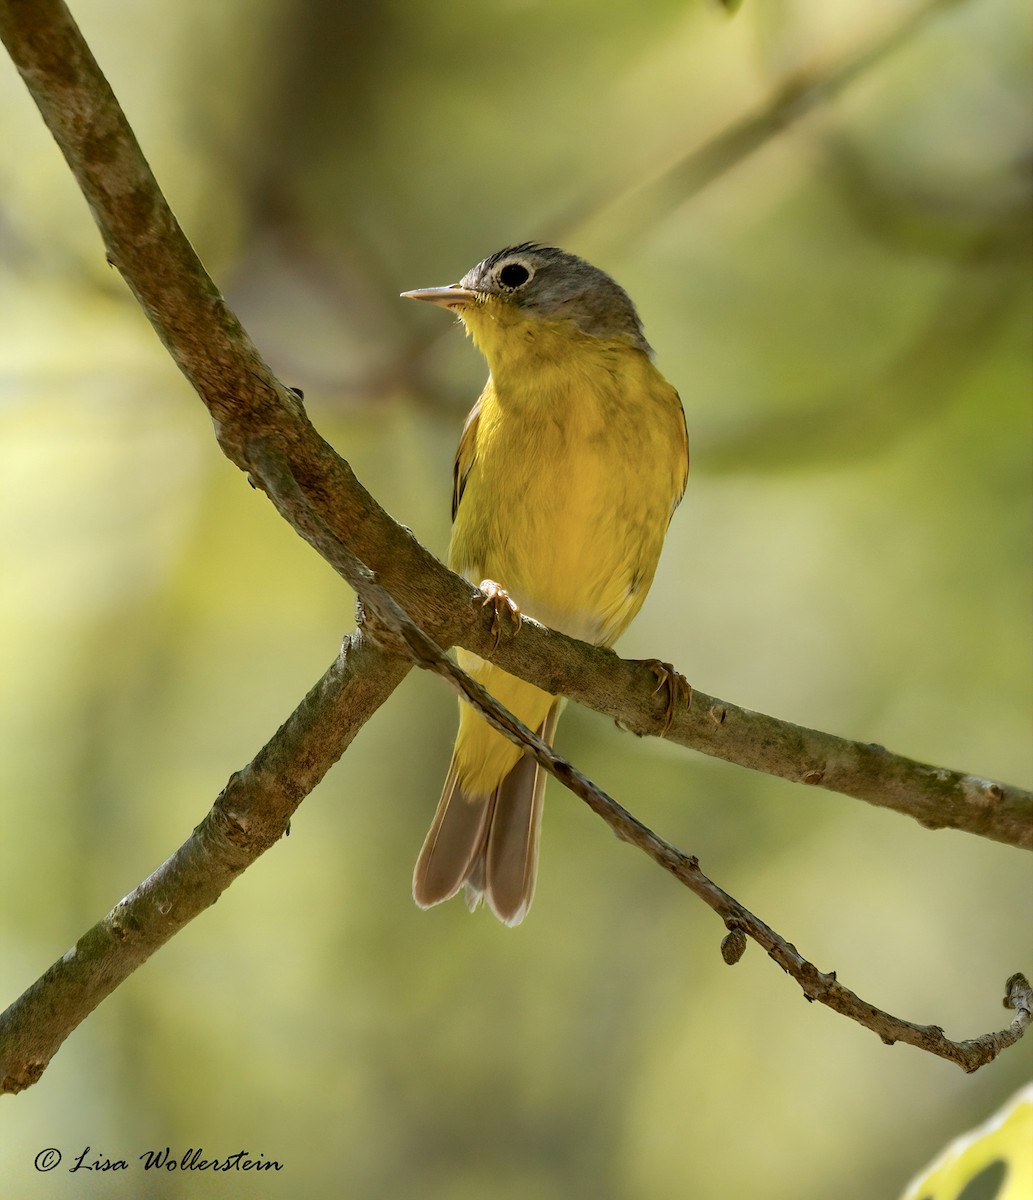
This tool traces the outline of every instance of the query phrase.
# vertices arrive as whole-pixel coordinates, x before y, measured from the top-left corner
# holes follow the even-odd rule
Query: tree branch
[[[411,669],[411,659],[382,648],[360,629],[346,639],[336,660],[250,764],[233,775],[209,812],[178,850],[98,922],[0,1017],[0,1093],[18,1092],[36,1082],[66,1037],[141,964],[205,909],[249,866],[287,831],[292,814],[351,742],[356,733]]]
[[[0,1079],[4,1090],[19,1090],[37,1079],[63,1038],[140,963],[205,907],[286,830],[290,815],[411,666],[398,641],[423,665],[433,665],[613,825],[714,907],[732,929],[725,954],[736,957],[736,935],[750,934],[805,986],[805,992],[840,1010],[860,1006],[893,1023],[798,957],[795,951],[699,872],[695,860],[670,847],[515,722],[447,659],[440,647],[459,643],[553,693],[565,694],[618,719],[637,733],[664,733],[665,719],[651,670],[524,620],[520,636],[495,645],[479,593],[440,564],[361,487],[348,466],[312,427],[297,397],[277,381],[202,267],[162,196],[106,81],[61,0],[0,0],[0,33],[83,190],[105,241],[109,260],[118,267],[174,359],[210,410],[222,450],[265,491],[284,517],[350,582],[368,607],[369,622],[348,639],[338,661],[249,766],[233,777],[208,816],[170,859],[121,902],[0,1018]],[[881,749],[811,731],[696,693],[667,733],[671,740],[755,769],[844,792],[913,816],[930,827],[950,826],[1016,845],[1031,846],[1032,797],[1016,788],[912,762]],[[908,1041],[899,1024],[870,1027]],[[1014,1025],[1029,1023],[1027,1000]]]

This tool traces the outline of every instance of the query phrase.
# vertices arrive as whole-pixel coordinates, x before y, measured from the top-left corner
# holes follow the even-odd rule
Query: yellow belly
[[[643,354],[625,349],[583,363],[563,361],[561,370],[522,371],[519,390],[491,380],[482,396],[473,454],[454,524],[449,564],[476,585],[488,578],[502,585],[523,612],[556,629],[595,644],[611,645],[639,610],[654,576],[668,522],[683,489],[687,462],[684,425],[679,398]],[[519,750],[484,723],[470,707],[463,704],[455,755],[465,786],[474,793],[490,791],[517,762]],[[542,725],[553,697],[470,654],[460,652],[459,662],[532,730]]]

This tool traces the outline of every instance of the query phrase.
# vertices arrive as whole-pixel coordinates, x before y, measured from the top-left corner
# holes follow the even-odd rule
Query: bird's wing
[[[459,442],[453,472],[452,520],[455,520],[458,509],[465,487],[467,479],[475,461],[477,434],[481,405],[480,399],[477,400],[466,419]]]
[[[690,464],[690,455],[688,431],[684,408],[676,391],[674,391],[675,401],[681,418],[680,427],[682,450],[684,460],[679,489],[676,496],[673,500],[671,511],[672,515],[680,503],[686,489]]]

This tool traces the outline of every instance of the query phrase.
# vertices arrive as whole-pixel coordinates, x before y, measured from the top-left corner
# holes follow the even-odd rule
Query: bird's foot
[[[491,632],[494,638],[494,649],[498,648],[502,629],[503,615],[508,614],[509,620],[513,622],[513,633],[520,629],[522,618],[519,608],[502,586],[493,580],[485,579],[479,584],[479,590],[484,596],[482,607],[493,605],[493,614],[491,626]]]
[[[657,659],[644,660],[658,681],[653,694],[657,694],[663,690],[667,693],[664,714],[664,726],[661,736],[666,736],[671,727],[679,702],[683,703],[686,708],[691,705],[692,689],[686,678],[675,669],[672,664],[663,662]]]

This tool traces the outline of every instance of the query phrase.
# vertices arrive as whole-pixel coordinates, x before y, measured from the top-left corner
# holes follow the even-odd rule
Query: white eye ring
[[[499,267],[496,272],[496,278],[500,286],[507,290],[513,291],[525,286],[534,277],[534,269],[521,259],[510,259]],[[518,273],[523,273],[523,278],[513,276]]]

